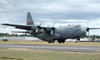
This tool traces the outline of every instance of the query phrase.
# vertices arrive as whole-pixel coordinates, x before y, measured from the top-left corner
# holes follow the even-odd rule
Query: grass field
[[[100,60],[100,53],[89,53],[75,52],[60,51],[55,51],[41,50],[32,50],[17,48],[0,48],[0,60]],[[57,42],[49,44],[47,42],[41,41],[15,41],[11,40],[7,42],[1,41],[0,42],[0,43],[11,44],[28,44],[43,45],[63,45],[78,46],[100,46],[100,43],[98,42],[82,42],[76,43],[72,42],[68,42],[61,44],[60,44]]]
[[[67,42],[59,44],[58,42],[48,44],[50,43],[43,41],[17,41],[9,40],[8,42],[2,41],[0,41],[0,43],[13,44],[29,44],[42,45],[64,45],[77,46],[100,46],[100,42],[81,42],[77,43],[73,42]]]
[[[61,52],[55,51],[48,51],[38,50],[34,50],[20,49],[11,49],[5,48],[7,49],[0,49],[0,60],[100,60],[100,54],[94,53],[85,53],[71,52],[67,52],[59,51]]]

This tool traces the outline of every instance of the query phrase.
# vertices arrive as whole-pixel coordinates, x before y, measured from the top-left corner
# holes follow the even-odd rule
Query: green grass
[[[77,52],[73,52],[59,51],[54,51],[40,50],[32,50],[17,48],[1,48],[0,51],[0,60],[100,60],[100,53],[89,53]],[[41,41],[15,41],[11,40],[7,42],[1,41],[0,42],[0,43],[11,44],[28,44],[43,45],[63,45],[78,46],[100,46],[100,43],[98,42],[82,42],[76,43],[72,42],[68,42],[61,44],[60,44],[57,42],[56,42],[52,44],[48,44],[47,42]]]
[[[72,52],[67,52],[59,51],[61,52],[57,51],[48,51],[38,50],[34,50],[20,49],[0,49],[0,60],[100,60],[100,54],[96,53],[86,53]]]
[[[67,42],[60,44],[57,42],[48,44],[50,43],[43,41],[17,41],[9,40],[8,42],[0,41],[0,43],[11,44],[29,44],[42,45],[64,45],[77,46],[100,46],[100,42],[81,42],[77,43],[73,42]]]

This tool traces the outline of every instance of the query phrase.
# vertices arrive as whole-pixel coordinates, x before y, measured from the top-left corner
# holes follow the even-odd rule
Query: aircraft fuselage
[[[44,40],[44,41],[50,41],[50,40],[66,40],[66,39],[75,39],[75,38],[79,38],[83,36],[85,36],[86,33],[86,29],[85,29],[79,25],[73,25],[73,26],[65,26],[65,27],[56,28],[55,31],[53,32],[53,34],[46,33],[45,31],[42,31],[42,33],[39,34],[38,33],[35,36],[38,37],[40,39]],[[33,35],[34,35],[34,34]]]

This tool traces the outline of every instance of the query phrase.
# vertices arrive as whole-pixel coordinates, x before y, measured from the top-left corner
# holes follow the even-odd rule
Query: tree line
[[[0,37],[6,37],[4,36],[8,37],[13,36],[18,37],[22,37],[26,36],[29,37],[27,36],[31,37],[32,36],[28,34],[24,34],[23,32],[23,34],[11,33],[1,33],[0,31]]]

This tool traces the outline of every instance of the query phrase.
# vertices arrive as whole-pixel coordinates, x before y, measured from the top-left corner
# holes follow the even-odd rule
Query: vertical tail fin
[[[27,25],[34,25],[34,23],[30,12],[28,12],[27,15]]]

